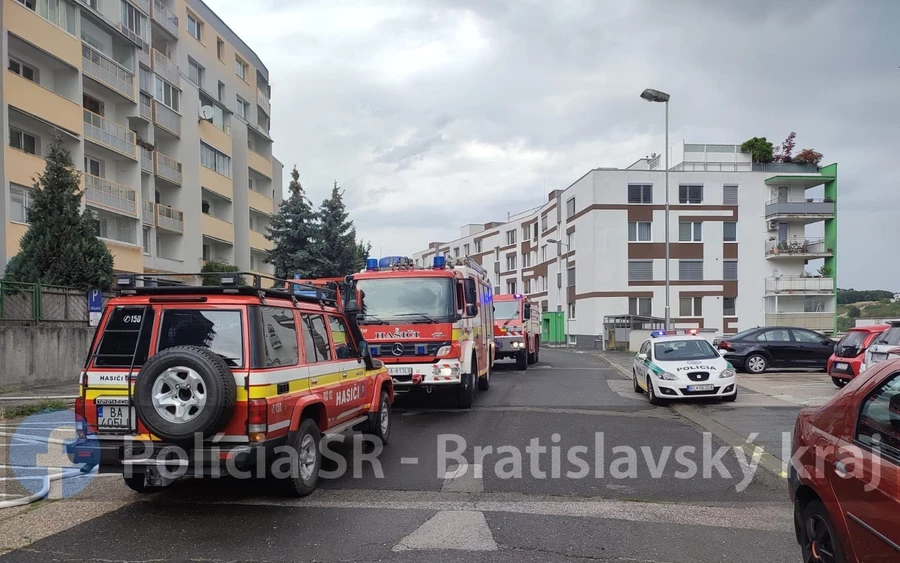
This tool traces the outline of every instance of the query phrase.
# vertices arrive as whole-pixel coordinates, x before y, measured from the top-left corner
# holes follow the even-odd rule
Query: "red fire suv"
[[[540,314],[536,314],[535,307],[528,299],[521,294],[503,294],[494,296],[494,335],[496,346],[496,359],[515,357],[517,369],[525,370],[529,364],[539,362],[540,342]]]

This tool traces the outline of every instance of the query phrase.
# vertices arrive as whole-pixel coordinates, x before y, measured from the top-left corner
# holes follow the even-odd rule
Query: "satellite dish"
[[[772,273],[773,277],[777,279],[778,278],[782,277],[782,270],[778,267],[774,267]]]
[[[210,121],[214,118],[215,112],[214,107],[209,105],[201,106],[200,114],[201,118],[205,120]]]

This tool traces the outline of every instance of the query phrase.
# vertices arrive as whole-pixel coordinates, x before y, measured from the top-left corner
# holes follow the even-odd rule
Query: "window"
[[[575,267],[570,267],[567,271],[567,287],[571,287],[575,286],[575,281],[576,277],[575,272]]]
[[[152,255],[151,254],[151,231],[150,227],[144,226],[143,229],[143,253],[148,256]]]
[[[684,204],[701,204],[703,199],[703,186],[699,185],[681,185],[679,188],[679,203]]]
[[[164,105],[177,112],[180,111],[180,91],[174,86],[161,78],[157,75],[155,75],[155,99]]]
[[[104,103],[90,96],[83,94],[83,107],[88,110],[98,115],[104,116]]]
[[[198,63],[194,60],[188,56],[188,78],[197,85],[201,87],[203,86],[203,78],[205,69]]]
[[[470,245],[468,244],[464,244],[463,247],[463,256],[468,256],[470,255],[469,251],[470,249]]]
[[[201,141],[200,161],[201,165],[213,170],[226,177],[231,177],[231,159],[230,157]]]
[[[699,281],[703,280],[703,260],[679,260],[679,280]]]
[[[37,137],[23,131],[10,127],[9,132],[9,145],[13,148],[20,150],[33,155],[38,155],[39,143]]]
[[[132,32],[138,37],[144,39],[148,37],[147,21],[143,13],[129,3],[124,1],[121,2],[122,10],[122,25]],[[50,0],[50,4],[55,4],[54,0]]]
[[[337,359],[349,359],[353,357],[353,349],[348,338],[349,332],[344,322],[341,318],[333,316],[329,316],[329,320],[332,338],[335,349],[335,354]]]
[[[540,253],[540,259],[541,263],[546,262],[547,260],[547,245],[545,244],[541,246]]]
[[[217,37],[216,48],[217,53],[217,57],[220,61],[223,60],[225,47],[224,41],[219,37]]]
[[[201,41],[201,23],[194,15],[189,13],[187,16],[187,29],[189,34],[199,41]]]
[[[528,279],[523,280],[524,291],[527,295],[528,294],[532,292],[532,281],[530,278]]]
[[[736,229],[737,225],[736,222],[724,222],[723,225],[723,238],[724,242],[736,242]]]
[[[523,240],[527,240],[530,239],[531,235],[531,227],[530,223],[522,226]]]
[[[723,188],[723,205],[738,205],[738,185],[725,185]]]
[[[569,319],[575,319],[575,302],[572,302],[568,304],[568,315]]]
[[[494,250],[495,257],[495,261],[498,261],[499,263],[500,257],[500,252],[499,247],[495,247],[495,252]]]
[[[103,177],[102,168],[102,162],[92,157],[86,156],[84,158],[84,169],[85,173],[95,176],[99,177]]]
[[[628,262],[628,281],[653,281],[653,265],[652,261],[640,261],[632,260]]]
[[[771,329],[759,334],[756,338],[757,341],[777,342],[788,342],[792,340],[787,329]]]
[[[571,218],[575,213],[575,199],[574,197],[566,201],[566,210],[567,218]]]
[[[516,231],[514,230],[510,230],[506,232],[507,245],[514,244],[516,243]]]
[[[517,255],[513,254],[512,255],[508,255],[506,258],[506,271],[511,271],[516,269],[516,256]]]
[[[327,330],[324,319],[321,315],[302,315],[303,322],[302,329],[304,340],[305,361],[309,364],[330,361],[332,360],[332,353]]]
[[[737,260],[724,260],[723,263],[723,280],[732,281],[738,280],[738,264]]]
[[[178,346],[193,346],[206,348],[222,358],[231,367],[243,367],[243,346],[242,315],[240,311],[222,310],[170,309],[163,312],[159,335],[158,351]]]
[[[249,103],[241,98],[240,96],[236,96],[237,110],[236,112],[238,116],[244,119],[247,119],[247,115],[249,112]]]
[[[539,235],[538,224],[537,220],[533,223],[532,234],[533,241],[537,241]]]
[[[682,297],[680,300],[680,317],[700,317],[703,315],[702,310],[702,297]]]
[[[247,65],[243,60],[236,56],[235,59],[235,71],[238,76],[243,80],[245,80]]]
[[[628,242],[647,242],[652,241],[652,222],[628,222]]]
[[[629,315],[650,317],[652,313],[652,298],[646,297],[631,297],[629,300]]]
[[[653,204],[653,192],[652,185],[628,185],[627,198],[627,202],[630,204]]]
[[[873,391],[863,402],[855,433],[856,440],[865,446],[875,448],[878,452],[895,460],[900,459],[900,375],[894,375]]]
[[[515,294],[517,291],[516,280],[508,280],[507,283],[507,293],[510,294]]]
[[[702,242],[702,222],[679,222],[679,241],[684,242]]]
[[[292,366],[299,362],[299,348],[296,324],[293,311],[291,309],[276,307],[260,307],[263,327],[265,356],[264,362],[256,367]]]
[[[10,183],[10,192],[11,206],[9,220],[20,223],[27,223],[27,219],[28,209],[31,204],[31,199],[30,190],[26,187]]]
[[[210,214],[211,204],[208,200],[204,199],[201,203],[201,209],[203,214]]]
[[[203,244],[202,247],[202,260],[204,261],[208,261],[210,260],[212,255],[211,250],[211,248],[209,244]]]
[[[455,247],[453,250],[454,257],[459,257],[460,255],[460,249],[459,247]]]
[[[9,70],[32,82],[39,83],[39,71],[35,68],[11,57],[10,56],[8,66]]]
[[[226,88],[224,83],[218,80],[217,95],[218,101],[224,102],[226,94]]]
[[[542,231],[546,231],[548,228],[548,217],[547,215],[543,215],[541,219],[541,227]]]
[[[477,253],[481,253],[482,251],[482,241],[480,240],[475,240],[474,243],[475,252]]]
[[[723,297],[723,316],[736,316],[736,297]]]
[[[136,237],[136,220],[108,212],[92,209],[95,216],[94,223],[95,231],[95,235],[102,238],[126,243],[134,245],[137,244]]]
[[[36,7],[35,6],[35,0],[15,0],[17,1],[24,6],[30,10],[35,11]]]
[[[148,356],[154,318],[153,308],[135,307],[120,307],[111,312],[96,352],[95,367],[130,367],[133,360],[134,366],[142,366]],[[145,329],[140,333],[142,321]],[[138,346],[138,336],[140,336],[140,342]]]
[[[569,252],[573,252],[575,249],[575,233],[574,231],[572,232],[567,234],[567,253]]]
[[[530,258],[530,253],[526,252],[522,252],[522,267],[525,268],[531,267],[532,265]]]

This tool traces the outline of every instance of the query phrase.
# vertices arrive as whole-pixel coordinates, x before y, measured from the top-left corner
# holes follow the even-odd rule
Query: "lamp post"
[[[557,256],[560,257],[559,246],[565,246],[567,250],[565,262],[567,272],[568,270],[568,256],[571,251],[570,245],[555,239],[547,239],[547,242],[551,244],[558,244],[558,249]],[[568,313],[566,310],[566,320],[563,326],[564,330],[564,337],[566,348],[568,348]],[[562,292],[562,285],[561,283],[558,289],[558,303]],[[560,269],[559,277],[562,281],[562,268],[557,267]],[[568,287],[567,283],[564,287]],[[559,259],[557,264],[560,264]]]
[[[664,92],[652,89],[645,89],[641,94],[641,98],[650,102],[660,102],[665,104],[665,164],[664,168],[665,180],[665,329],[670,330],[670,263],[669,202],[669,187],[668,182],[669,162],[668,131],[668,103],[671,96]]]

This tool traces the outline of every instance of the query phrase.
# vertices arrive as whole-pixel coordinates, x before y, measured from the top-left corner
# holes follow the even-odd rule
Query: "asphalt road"
[[[355,447],[351,438],[332,447],[348,467],[341,475],[339,462],[326,467],[334,472],[311,497],[298,500],[281,498],[263,483],[238,480],[183,481],[154,496],[132,494],[116,476],[96,476],[83,490],[70,486],[62,500],[0,511],[0,562],[193,560],[214,561],[511,561],[771,562],[799,562],[785,482],[765,467],[755,467],[744,449],[731,447],[669,407],[651,407],[613,367],[591,355],[544,349],[541,363],[523,372],[501,363],[493,374],[490,391],[480,393],[471,411],[458,411],[441,395],[403,396],[396,402],[392,439],[373,465],[371,446]],[[720,417],[730,405],[709,404],[710,413]],[[61,426],[52,435],[64,439],[69,431]],[[17,446],[8,442],[0,450],[14,451]]]

